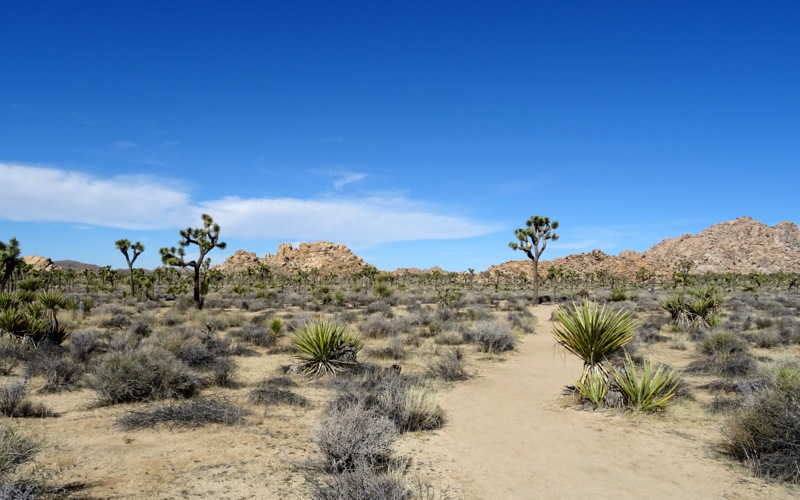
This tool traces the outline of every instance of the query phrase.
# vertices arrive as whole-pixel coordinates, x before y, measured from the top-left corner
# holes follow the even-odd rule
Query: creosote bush
[[[767,387],[751,396],[748,402],[735,411],[727,421],[724,430],[727,441],[726,445],[729,453],[736,458],[748,464],[756,475],[767,478],[787,482],[800,483],[800,365],[793,363],[776,367],[774,375]]]
[[[203,385],[203,380],[192,371],[186,364],[164,349],[151,346],[147,346],[130,351],[110,352],[99,358],[97,364],[90,373],[88,379],[89,386],[96,391],[99,403],[108,405],[129,402],[146,401],[170,398],[186,398],[195,395]]]
[[[516,338],[510,328],[502,322],[485,320],[476,323],[474,327],[466,330],[465,337],[468,341],[478,344],[484,353],[497,353],[512,350],[516,347],[517,342]]]
[[[385,470],[390,464],[393,454],[392,447],[397,435],[397,430],[391,420],[376,411],[357,404],[334,405],[325,413],[313,431],[313,440],[323,454],[324,466],[325,470],[340,473],[360,469]]]

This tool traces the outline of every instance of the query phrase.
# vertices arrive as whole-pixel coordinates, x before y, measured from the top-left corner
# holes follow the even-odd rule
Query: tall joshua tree
[[[526,222],[526,227],[515,230],[515,235],[519,242],[509,242],[509,247],[514,250],[522,250],[533,262],[533,303],[538,305],[539,289],[539,278],[538,265],[541,254],[545,249],[548,240],[558,240],[558,235],[552,232],[559,227],[558,221],[550,221],[549,217],[544,216],[533,215]]]
[[[162,262],[166,265],[178,267],[191,268],[194,273],[194,282],[193,299],[196,309],[203,309],[203,300],[201,296],[201,270],[209,268],[210,260],[204,257],[215,248],[226,249],[226,242],[219,242],[220,225],[214,223],[211,216],[202,214],[203,228],[188,228],[179,232],[181,239],[178,244],[178,248],[173,247],[169,248],[165,247],[159,250],[162,257]],[[190,245],[198,245],[199,259],[187,262],[185,248]]]
[[[134,279],[133,266],[137,258],[146,248],[138,241],[132,245],[128,239],[121,239],[115,242],[116,248],[120,250],[126,259],[130,274],[131,297],[135,296],[135,283]],[[128,251],[132,251],[132,256]]]
[[[0,291],[4,291],[10,282],[16,267],[24,261],[20,256],[20,249],[18,240],[12,237],[7,243],[0,241]]]

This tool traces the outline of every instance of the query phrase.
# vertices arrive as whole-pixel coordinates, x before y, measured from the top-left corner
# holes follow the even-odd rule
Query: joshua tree
[[[558,221],[550,221],[549,217],[543,217],[535,215],[529,218],[526,222],[526,228],[520,228],[515,231],[515,235],[519,241],[509,243],[509,247],[515,250],[522,250],[533,262],[533,303],[538,304],[539,280],[538,263],[542,252],[546,249],[547,240],[558,240],[558,235],[551,232],[559,227]]]
[[[137,258],[146,248],[138,241],[132,245],[128,239],[120,239],[115,242],[116,248],[120,250],[126,259],[130,274],[130,278],[131,296],[135,296],[135,283],[134,279],[133,266]],[[129,252],[129,250],[132,250],[132,258]]]
[[[160,249],[162,261],[165,265],[180,267],[188,267],[194,270],[194,278],[193,301],[197,309],[202,309],[203,301],[201,295],[201,270],[209,266],[211,260],[204,257],[215,248],[226,249],[226,242],[218,242],[220,226],[214,222],[210,215],[202,214],[203,228],[188,228],[179,232],[181,237],[178,248],[173,247],[169,248],[165,247]],[[199,252],[199,259],[186,262],[185,248],[192,244],[197,245]]]
[[[15,269],[23,261],[20,257],[20,251],[18,239],[11,237],[8,243],[0,241],[0,291],[4,291],[8,285]]]

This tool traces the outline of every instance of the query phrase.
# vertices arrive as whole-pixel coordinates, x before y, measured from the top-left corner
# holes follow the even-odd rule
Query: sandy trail
[[[720,431],[696,426],[677,429],[676,424],[661,417],[627,417],[614,413],[589,412],[560,407],[559,394],[564,386],[579,375],[582,363],[575,357],[555,348],[549,320],[553,306],[538,306],[535,312],[539,320],[538,334],[525,336],[516,353],[507,360],[489,367],[486,372],[442,395],[442,403],[451,419],[446,428],[415,445],[410,443],[406,451],[413,454],[418,471],[456,496],[468,499],[570,499],[593,498],[712,499],[793,498],[788,489],[750,477],[744,469],[721,457],[714,447]]]

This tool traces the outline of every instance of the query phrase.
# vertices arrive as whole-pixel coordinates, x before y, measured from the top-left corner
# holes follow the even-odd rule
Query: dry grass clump
[[[402,337],[398,336],[394,336],[390,341],[389,345],[381,348],[371,349],[369,350],[369,354],[376,357],[395,360],[403,360],[406,356],[405,343]]]
[[[429,365],[427,369],[427,375],[433,378],[437,378],[447,381],[459,381],[466,380],[470,377],[465,368],[466,362],[464,352],[461,348],[453,348],[445,352]]]
[[[183,401],[166,404],[155,404],[142,411],[129,411],[117,419],[117,424],[126,431],[149,428],[153,428],[160,424],[164,424],[170,427],[198,427],[210,424],[235,425],[241,422],[247,412],[224,398],[198,398],[188,401]]]

